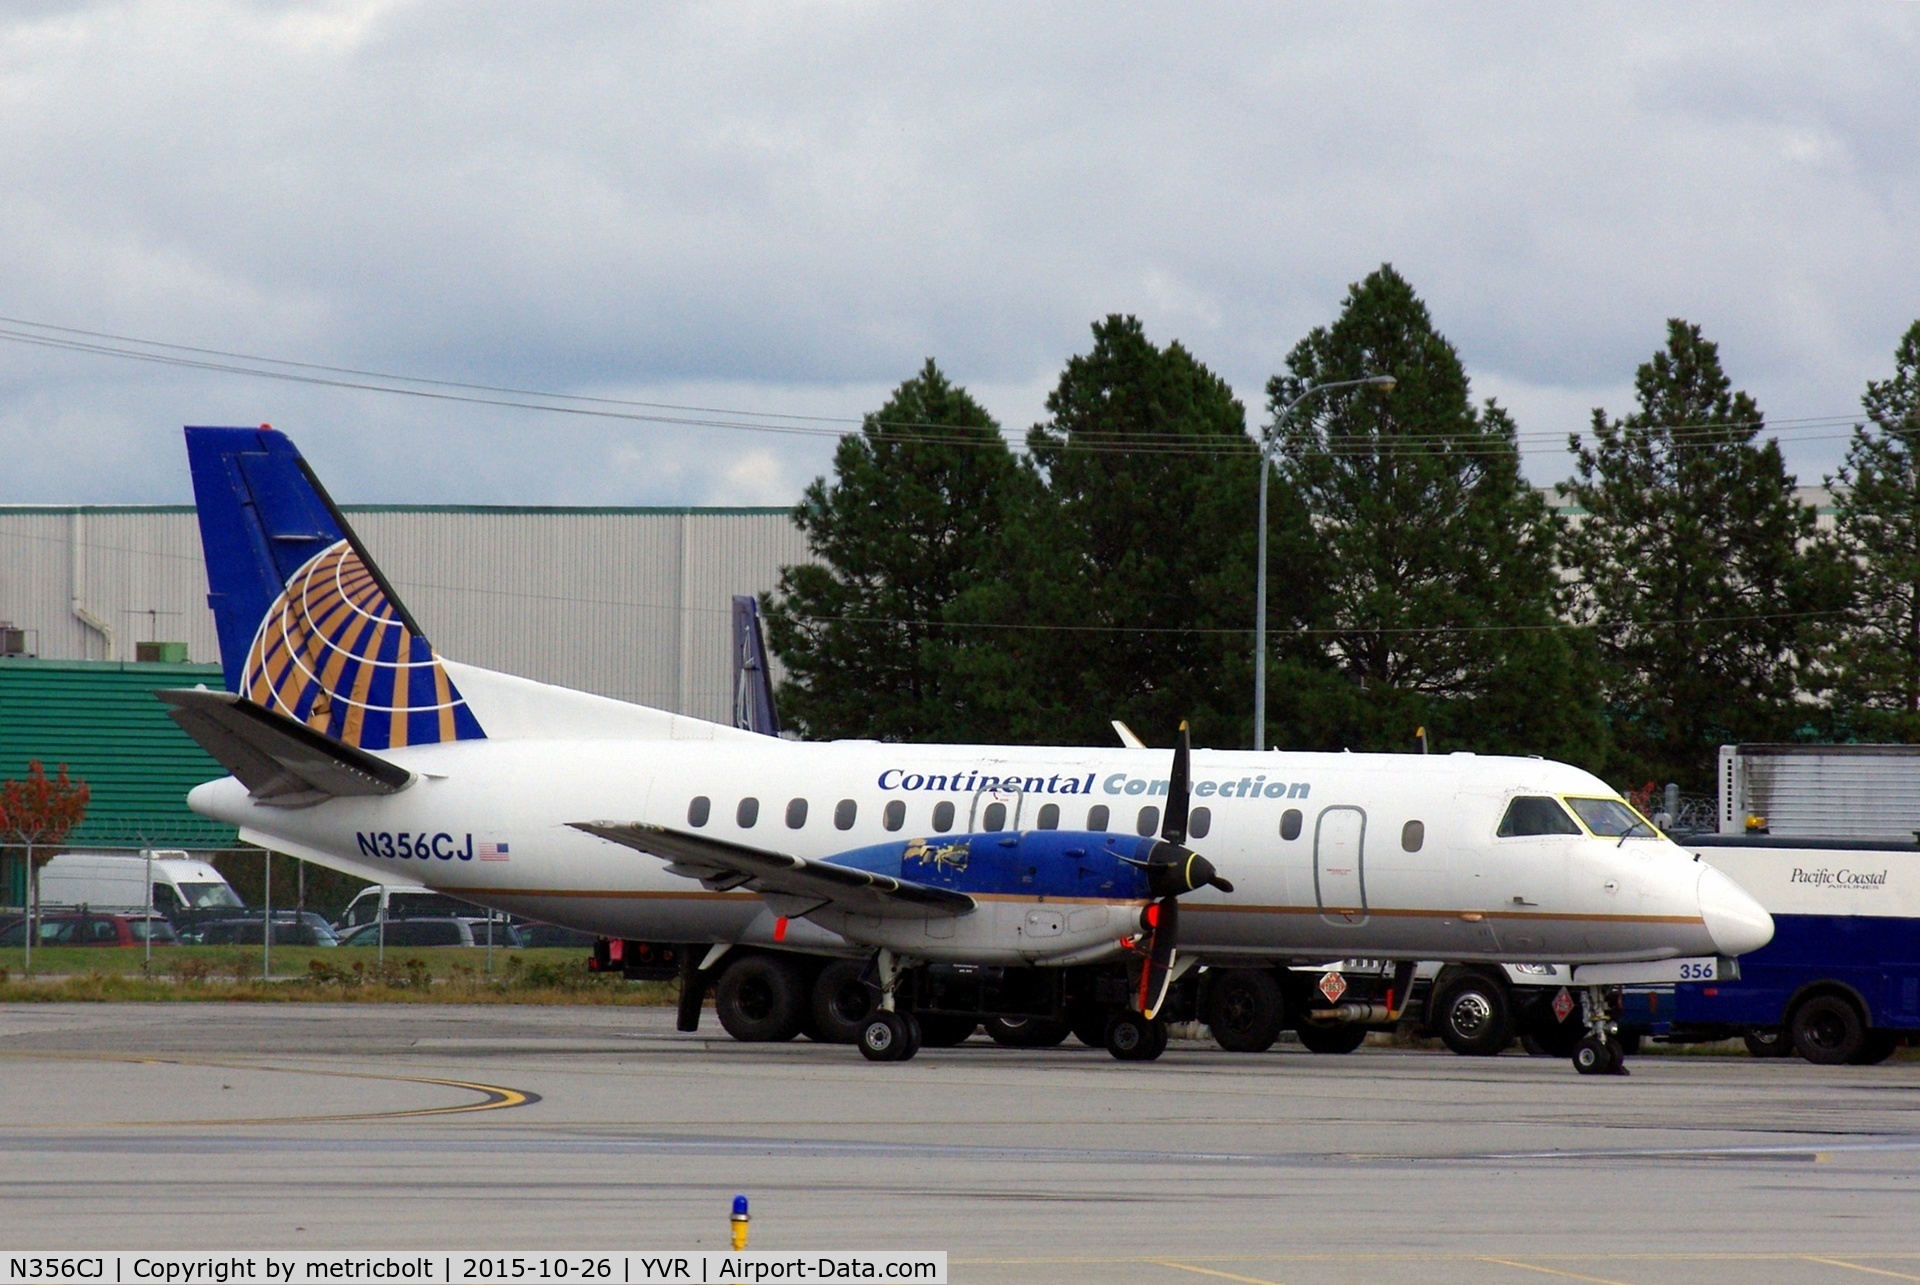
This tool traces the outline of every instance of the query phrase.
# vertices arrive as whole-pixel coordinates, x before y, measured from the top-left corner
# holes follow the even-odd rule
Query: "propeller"
[[[1150,1021],[1163,1005],[1171,982],[1178,931],[1178,896],[1208,885],[1230,894],[1234,886],[1219,875],[1209,860],[1186,847],[1190,801],[1190,734],[1188,722],[1182,720],[1169,781],[1168,801],[1160,841],[1154,844],[1144,862],[1150,894],[1157,899],[1142,910],[1141,927],[1147,935],[1146,960],[1142,969],[1139,1009]]]

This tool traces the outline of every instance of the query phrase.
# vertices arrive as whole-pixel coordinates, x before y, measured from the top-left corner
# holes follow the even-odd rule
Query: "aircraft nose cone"
[[[1773,936],[1774,926],[1771,916],[1755,899],[1724,873],[1702,863],[1698,892],[1702,918],[1718,953],[1729,956],[1743,955],[1766,945]]]

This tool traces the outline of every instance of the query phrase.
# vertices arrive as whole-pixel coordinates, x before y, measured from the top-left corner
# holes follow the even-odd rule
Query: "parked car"
[[[195,923],[180,932],[180,943],[191,945],[262,945],[265,925],[259,915]],[[309,912],[274,912],[272,941],[273,945],[330,947],[338,945],[338,938],[323,916]]]
[[[520,947],[523,943],[512,925],[502,920],[489,921],[484,918],[440,917],[389,920],[385,924],[385,947],[391,948],[438,947],[486,947],[490,929],[494,947]],[[381,924],[375,922],[352,930],[340,938],[339,944],[348,947],[375,947],[381,942]]]
[[[577,948],[591,949],[598,939],[594,933],[532,921],[520,921],[515,924],[524,947],[531,948]]]
[[[100,913],[85,911],[52,911],[39,914],[36,946],[141,946],[150,938],[155,945],[174,945],[177,940],[172,925],[161,915]],[[17,916],[0,929],[0,947],[24,948],[27,940],[27,922],[25,916]]]

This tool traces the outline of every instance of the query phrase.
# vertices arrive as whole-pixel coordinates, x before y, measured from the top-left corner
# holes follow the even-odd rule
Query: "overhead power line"
[[[237,376],[453,403],[688,428],[837,439],[871,422],[920,444],[969,448],[1003,445],[1018,452],[1028,448],[1020,438],[932,423],[747,410],[570,393],[409,375],[175,343],[0,316],[0,340],[32,347]],[[1393,458],[1500,456],[1514,449],[1565,450],[1569,434],[1556,430],[1518,430],[1510,438],[1472,429],[1454,433],[1359,433],[1319,439],[1308,453],[1336,457]],[[1054,442],[1055,447],[1077,453],[1214,457],[1248,452],[1256,440],[1250,436],[1198,436],[1189,434],[1074,432]],[[1770,429],[1806,442],[1846,437],[1860,416],[1851,414],[1737,423],[1665,426],[1674,445],[1684,450],[1713,445],[1731,429]]]

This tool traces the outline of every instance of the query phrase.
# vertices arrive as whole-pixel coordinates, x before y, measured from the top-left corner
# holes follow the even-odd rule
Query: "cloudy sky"
[[[1230,381],[1257,417],[1263,382],[1307,329],[1332,319],[1347,284],[1389,260],[1410,277],[1464,357],[1478,389],[1515,409],[1537,482],[1565,475],[1559,444],[1598,405],[1624,409],[1632,375],[1675,314],[1704,325],[1738,383],[1756,393],[1807,481],[1834,465],[1865,380],[1888,373],[1895,341],[1920,313],[1920,4],[1352,5],[627,4],[20,3],[0,19],[0,317],[0,502],[178,501],[188,497],[180,424],[270,422],[293,433],[343,501],[785,504],[824,466],[835,431],[931,355],[1015,431],[1041,416],[1046,391],[1098,315],[1135,312],[1157,340],[1179,338]],[[802,430],[765,432],[424,399],[327,383],[297,383],[21,342],[64,334],[20,322],[355,370],[709,410],[631,413]]]

